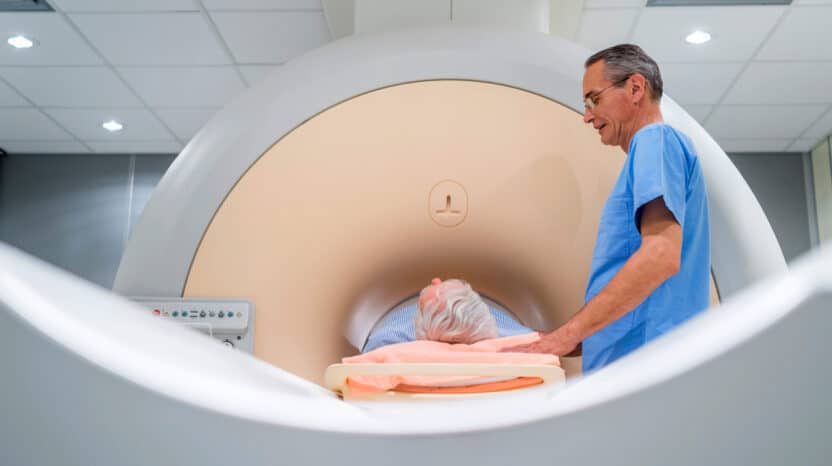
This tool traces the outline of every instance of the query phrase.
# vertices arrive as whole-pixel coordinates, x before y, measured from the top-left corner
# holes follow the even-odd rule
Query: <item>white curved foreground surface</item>
[[[832,451],[829,441],[832,381],[827,367],[832,348],[826,340],[832,324],[832,252],[811,257],[786,274],[767,280],[613,365],[568,386],[550,390],[531,390],[463,401],[347,405],[319,387],[239,353],[231,351],[203,336],[151,317],[127,301],[13,249],[0,244],[0,338],[3,342],[0,447],[4,465],[295,464],[459,464],[498,465],[522,463],[602,465],[619,464],[661,465],[674,464],[825,464]]]

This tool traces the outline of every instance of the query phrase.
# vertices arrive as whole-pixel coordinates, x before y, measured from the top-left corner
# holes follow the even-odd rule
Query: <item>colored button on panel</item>
[[[159,316],[161,313],[162,312],[158,309],[153,309],[153,315]]]

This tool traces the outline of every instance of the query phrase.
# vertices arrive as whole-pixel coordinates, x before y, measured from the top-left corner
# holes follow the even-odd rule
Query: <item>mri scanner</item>
[[[594,131],[581,122],[581,77],[588,50],[556,38],[520,33],[451,29],[434,29],[347,38],[292,61],[219,112],[185,148],[162,179],[131,236],[116,278],[113,295],[3,245],[0,249],[0,335],[7,353],[2,357],[2,465],[91,464],[457,464],[500,465],[510,463],[577,464],[828,464],[831,378],[828,372],[832,254],[816,254],[787,271],[783,256],[761,208],[734,166],[709,135],[668,96],[661,103],[666,121],[687,133],[698,149],[710,197],[713,280],[722,304],[612,365],[583,377],[567,362],[568,382],[465,398],[418,398],[395,402],[345,402],[321,386],[325,367],[359,351],[373,326],[394,306],[418,292],[433,276],[462,277],[529,327],[553,329],[580,307],[601,207],[625,158],[619,149],[601,146]],[[204,336],[153,316],[124,297],[249,299],[256,310],[253,355],[219,345]]]

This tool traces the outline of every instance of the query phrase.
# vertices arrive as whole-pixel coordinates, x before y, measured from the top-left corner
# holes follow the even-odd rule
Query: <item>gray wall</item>
[[[134,224],[155,186],[175,155],[44,154],[40,155],[10,155],[0,158],[0,240],[63,268],[107,288],[111,288],[130,227]]]
[[[773,228],[787,261],[791,261],[811,248],[810,224],[814,227],[815,223],[810,221],[807,202],[806,177],[811,178],[811,173],[804,173],[804,155],[797,153],[734,153],[729,156],[748,183],[759,201]]]
[[[130,228],[134,225],[157,183],[175,156],[171,155],[77,155],[11,155],[0,158],[0,241],[8,243],[107,288],[111,287]],[[729,154],[758,198],[772,225],[788,261],[810,249],[810,221],[807,206],[803,156],[799,154],[756,154]]]

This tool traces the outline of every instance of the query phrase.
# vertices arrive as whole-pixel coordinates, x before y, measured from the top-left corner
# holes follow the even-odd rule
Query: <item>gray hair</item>
[[[438,341],[449,343],[463,343],[470,344],[482,340],[497,337],[497,330],[496,321],[485,303],[469,284],[460,280],[451,279],[442,283],[455,283],[461,286],[447,287],[438,292],[431,298],[425,301],[424,306],[420,305],[414,317],[414,324],[416,339]],[[423,295],[427,288],[422,290]]]
[[[641,47],[633,44],[620,44],[600,51],[589,57],[585,63],[586,69],[598,61],[603,61],[605,65],[605,78],[617,83],[636,73],[642,74],[648,84],[648,91],[651,98],[654,102],[659,102],[663,94],[663,83],[658,65]]]

